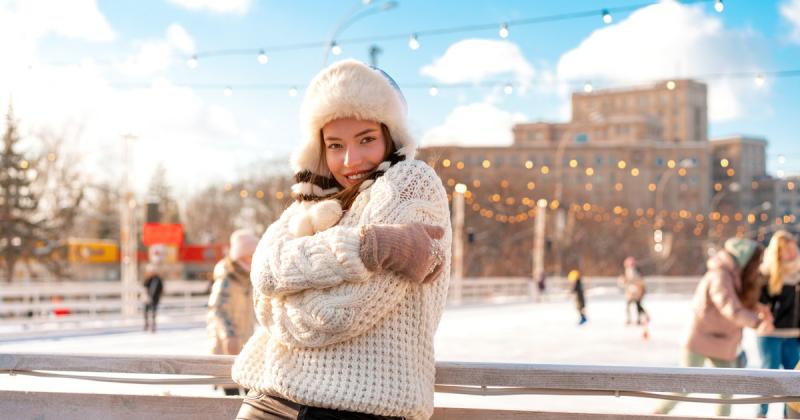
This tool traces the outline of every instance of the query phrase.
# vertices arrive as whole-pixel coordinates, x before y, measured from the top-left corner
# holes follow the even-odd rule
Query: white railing
[[[458,292],[455,281],[451,281],[450,300],[466,303],[500,301],[511,300],[535,300],[544,297],[539,295],[536,283],[528,277],[485,277],[483,278],[466,278],[461,282],[460,296],[455,296]],[[653,276],[646,278],[646,287],[647,293],[653,293],[691,294],[700,280],[700,276],[690,277]],[[620,295],[624,292],[617,286],[617,277],[584,277],[584,286],[588,295]],[[570,285],[565,277],[551,277],[547,280],[544,296],[557,297],[562,297],[569,293]]]
[[[117,282],[68,282],[43,282],[14,284],[0,286],[0,333],[13,333],[21,331],[32,331],[81,327],[101,321],[129,324],[140,322],[140,315],[133,319],[123,316],[121,298],[122,286]],[[205,313],[208,299],[207,291],[210,283],[203,281],[168,280],[164,282],[164,292],[161,298],[158,310],[159,315],[177,319],[193,318]],[[139,300],[144,304],[145,291],[142,287],[139,291]]]
[[[436,392],[453,393],[490,397],[496,395],[566,395],[575,398],[576,406],[580,405],[581,396],[634,397],[683,400],[696,402],[746,404],[773,402],[800,401],[800,372],[781,370],[674,368],[627,366],[554,365],[493,363],[436,362]],[[233,356],[167,356],[0,353],[0,374],[13,375],[0,382],[10,384],[14,375],[23,375],[140,384],[212,384],[229,383]],[[27,389],[23,390],[0,390],[0,412],[8,418],[23,419],[45,418],[74,419],[113,418],[118,419],[162,418],[199,420],[204,419],[234,418],[242,401],[237,397],[202,397],[44,392]],[[655,419],[664,417],[656,415],[561,412],[552,412],[533,410],[506,410],[436,407],[433,419],[574,419]],[[746,396],[729,399],[685,397],[667,394],[677,392],[711,394],[733,394]],[[669,417],[680,420],[689,417]]]

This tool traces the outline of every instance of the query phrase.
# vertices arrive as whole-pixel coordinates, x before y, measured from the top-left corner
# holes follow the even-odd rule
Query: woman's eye
[[[329,149],[337,149],[341,148],[341,145],[336,143],[330,143],[332,144],[328,144],[327,147]]]
[[[366,144],[371,142],[377,139],[374,137],[363,137],[361,141],[362,144]]]

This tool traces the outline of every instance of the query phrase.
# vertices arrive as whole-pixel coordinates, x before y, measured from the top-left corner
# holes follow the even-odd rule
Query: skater
[[[798,350],[800,331],[800,307],[798,291],[798,277],[800,277],[800,261],[797,243],[792,234],[784,230],[778,230],[772,237],[765,251],[760,270],[765,279],[760,294],[760,302],[768,307],[774,320],[775,330],[767,334],[758,334],[757,341],[762,362],[761,369],[793,369],[800,359]],[[756,417],[766,417],[769,404],[761,404]],[[784,406],[784,416],[788,412]]]
[[[684,343],[681,365],[687,367],[701,367],[708,363],[717,368],[732,368],[736,366],[736,360],[743,327],[753,328],[758,333],[763,334],[772,331],[773,325],[769,311],[758,303],[759,277],[758,271],[763,250],[760,245],[752,240],[740,238],[731,238],[726,241],[723,249],[708,259],[706,273],[696,288],[693,302],[694,316],[689,335]],[[665,401],[656,409],[655,414],[668,414],[676,405],[678,401]],[[728,416],[730,412],[730,404],[719,404],[717,408],[717,416]],[[730,398],[730,395],[723,394],[720,398]]]
[[[626,325],[631,324],[631,307],[635,306],[636,310],[636,324],[640,325],[649,323],[649,316],[643,306],[642,302],[645,292],[645,281],[640,271],[637,266],[635,257],[630,256],[625,259],[623,264],[624,272],[618,279],[618,283],[624,292],[626,303]]]
[[[584,325],[588,320],[585,313],[586,303],[583,283],[580,272],[575,268],[568,273],[568,281],[572,284],[571,291],[575,296],[575,302],[579,317],[578,325]]]
[[[145,279],[143,284],[146,294],[146,298],[144,314],[144,331],[156,332],[156,316],[159,303],[163,290],[163,281],[155,265],[149,263],[145,269]]]
[[[222,260],[218,262],[214,270],[215,276],[208,303],[207,326],[207,332],[211,342],[211,354],[238,355],[243,345],[253,333],[255,322],[250,274],[252,256],[258,242],[258,237],[250,231],[245,229],[234,231],[230,238],[230,248],[227,256]],[[240,387],[222,387],[226,395],[240,395]]]
[[[234,380],[249,391],[236,418],[242,419],[327,419],[428,419],[433,413],[435,367],[433,338],[443,311],[449,280],[452,238],[447,194],[439,177],[428,164],[414,159],[416,144],[409,131],[405,99],[394,81],[384,71],[347,59],[322,70],[309,84],[302,109],[305,136],[293,157],[296,201],[267,230],[254,253],[251,276],[258,325],[254,334],[239,354],[231,371]]]

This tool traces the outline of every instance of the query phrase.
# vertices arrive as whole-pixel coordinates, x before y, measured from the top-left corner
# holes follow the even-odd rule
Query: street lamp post
[[[539,199],[537,203],[536,216],[536,221],[534,231],[533,264],[532,271],[533,281],[537,281],[544,273],[544,249],[546,220],[547,200],[543,199]]]
[[[663,171],[660,179],[656,187],[656,197],[655,202],[656,220],[653,233],[654,247],[654,251],[659,254],[658,256],[662,258],[666,258],[670,255],[672,247],[672,234],[664,231],[664,222],[662,214],[663,199],[663,195],[669,181],[674,174],[673,168],[669,168]],[[695,163],[692,159],[686,158],[677,163],[678,171],[694,167]],[[660,267],[661,263],[657,260],[656,265],[657,271],[660,271]]]
[[[565,212],[561,205],[563,193],[563,157],[566,146],[569,142],[570,137],[563,135],[558,144],[555,156],[556,162],[555,162],[557,174],[554,198],[559,206],[556,210],[556,226],[555,233],[557,245],[557,270],[558,277],[562,275],[563,265],[563,257],[562,252],[563,242],[563,227],[565,224]]]
[[[120,237],[121,247],[121,265],[120,269],[121,281],[122,313],[126,316],[133,316],[136,311],[138,277],[137,254],[136,203],[132,183],[131,170],[132,166],[132,146],[135,136],[131,134],[122,135],[123,143],[123,173],[121,201],[120,205],[121,215]]]
[[[341,18],[332,32],[324,46],[324,51],[322,65],[323,67],[327,65],[329,53],[335,44],[335,41],[339,34],[356,21],[368,16],[393,9],[399,5],[396,1],[387,1],[374,6],[372,0],[362,0],[356,4]]]

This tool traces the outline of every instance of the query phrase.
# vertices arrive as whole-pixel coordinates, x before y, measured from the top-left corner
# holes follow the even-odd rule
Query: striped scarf
[[[326,177],[315,174],[308,170],[304,170],[295,174],[295,183],[291,188],[296,200],[300,202],[307,201],[321,201],[341,191],[343,187],[332,177]],[[397,163],[407,158],[395,151],[370,174],[359,184],[359,192],[364,190],[373,184],[376,179],[380,177],[392,166]]]

